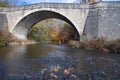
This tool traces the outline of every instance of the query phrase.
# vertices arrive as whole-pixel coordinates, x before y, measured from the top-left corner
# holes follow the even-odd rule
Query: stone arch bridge
[[[27,34],[33,25],[43,20],[50,18],[56,18],[65,21],[75,28],[80,37],[80,38],[84,38],[101,37],[106,37],[110,39],[113,39],[120,38],[120,2],[98,2],[100,3],[91,4],[87,4],[69,3],[41,3],[28,5],[16,7],[6,8],[0,8],[0,28],[13,34],[17,37],[21,39],[26,39]],[[8,30],[5,29],[7,28]]]

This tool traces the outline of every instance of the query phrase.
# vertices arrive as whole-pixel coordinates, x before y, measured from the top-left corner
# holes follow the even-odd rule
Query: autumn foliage
[[[70,39],[74,39],[76,35],[77,31],[76,33],[75,29],[66,23],[64,22],[62,22],[56,19],[51,19],[49,20],[44,20],[43,22],[39,23],[34,26],[33,27],[29,33],[28,34],[28,38],[31,39],[35,39],[33,40],[38,41],[42,43],[49,43],[53,42],[54,43],[64,43],[70,40]]]
[[[58,33],[53,31],[51,32],[50,33],[51,41],[60,43],[64,43],[65,39],[65,37],[66,37],[64,33]]]

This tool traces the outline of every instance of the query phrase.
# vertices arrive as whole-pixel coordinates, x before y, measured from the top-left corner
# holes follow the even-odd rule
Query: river
[[[120,80],[120,56],[119,54],[109,53],[94,51],[84,50],[67,46],[67,45],[46,44],[45,44],[34,44],[30,45],[21,45],[2,47],[0,49],[0,80]],[[57,79],[52,79],[48,78],[49,74],[50,74],[50,69],[54,67],[54,66],[58,65],[59,67],[59,69],[56,75],[57,77]],[[68,67],[72,67],[72,69],[70,75],[68,76],[66,76],[70,78],[65,78],[67,77],[63,74],[64,70]],[[47,77],[47,79],[42,79],[46,77]],[[75,76],[70,76],[73,75]]]

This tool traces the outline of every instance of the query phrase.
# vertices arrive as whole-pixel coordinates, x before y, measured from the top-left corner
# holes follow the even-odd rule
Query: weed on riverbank
[[[109,40],[105,38],[101,37],[103,38],[99,38],[87,39],[81,40],[80,43],[79,48],[87,49],[96,50],[108,52],[119,53],[120,53],[120,39],[114,40]]]
[[[116,39],[118,40],[110,41],[109,40],[109,45],[108,43],[106,47],[109,51],[113,52],[118,53],[120,54],[120,39]]]
[[[71,40],[67,43],[71,46],[72,46],[83,49],[94,50],[100,51],[111,52],[116,53],[120,53],[120,39],[113,40],[109,40],[103,37],[102,38],[98,38],[84,39],[79,41]]]

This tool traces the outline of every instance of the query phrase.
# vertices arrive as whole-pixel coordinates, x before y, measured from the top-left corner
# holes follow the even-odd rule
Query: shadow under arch
[[[78,32],[76,28],[71,21],[64,16],[56,12],[51,11],[47,10],[44,10],[40,11],[34,12],[26,16],[21,20],[20,20],[13,30],[13,33],[17,38],[22,39],[27,39],[27,35],[29,30],[37,23],[41,21],[46,19],[53,18],[60,19],[66,22],[74,28],[77,34],[76,36],[77,36],[76,40],[79,40],[80,38],[79,32]]]

